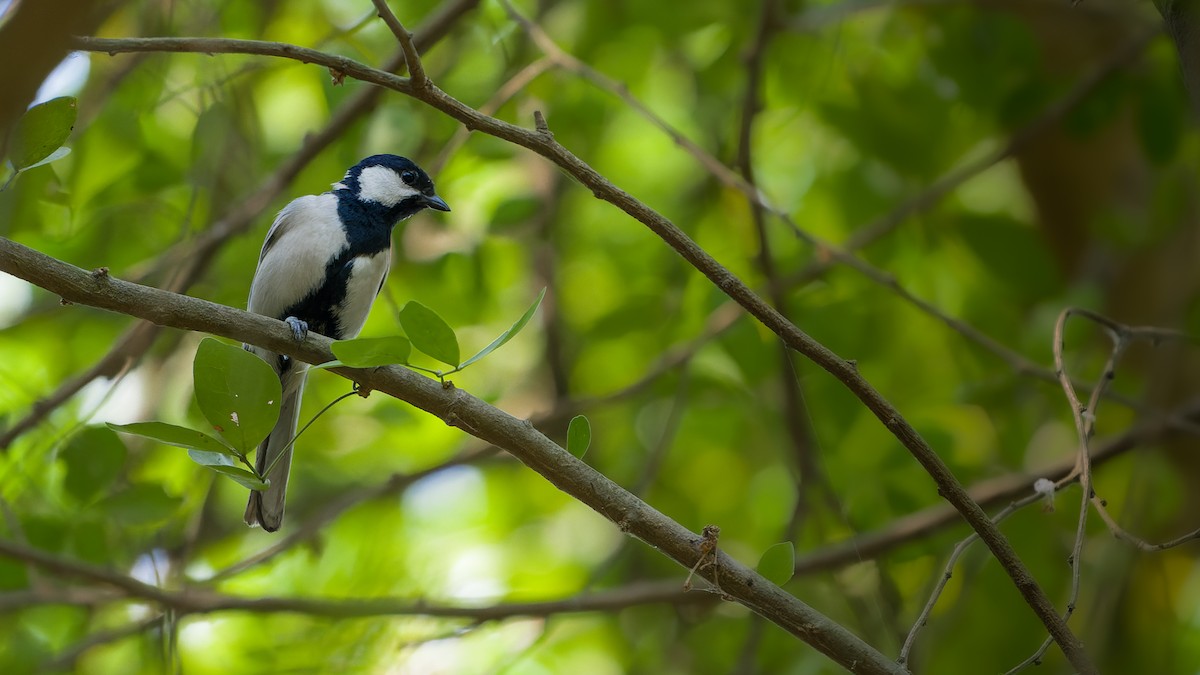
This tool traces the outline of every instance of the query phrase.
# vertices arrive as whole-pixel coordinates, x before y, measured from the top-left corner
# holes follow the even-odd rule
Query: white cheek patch
[[[370,166],[360,172],[358,179],[360,189],[358,196],[361,200],[379,203],[390,208],[406,198],[419,195],[419,191],[404,183],[394,170],[381,166]]]

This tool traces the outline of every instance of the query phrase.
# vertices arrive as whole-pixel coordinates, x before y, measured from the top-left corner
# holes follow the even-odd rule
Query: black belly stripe
[[[356,257],[351,255],[349,250],[345,250],[327,264],[323,283],[298,302],[290,306],[278,318],[282,320],[290,316],[305,321],[311,330],[336,340],[343,338],[343,330],[335,310],[345,302],[350,277]]]

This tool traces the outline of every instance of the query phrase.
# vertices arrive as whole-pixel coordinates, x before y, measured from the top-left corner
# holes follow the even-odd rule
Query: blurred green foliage
[[[569,418],[583,412],[590,423],[588,463],[694,531],[718,523],[723,551],[784,581],[786,561],[888,523],[940,500],[930,479],[872,414],[837,382],[795,355],[783,361],[772,334],[743,316],[713,338],[696,341],[728,312],[726,297],[647,230],[528,152],[475,133],[459,145],[456,123],[401,95],[391,94],[309,163],[248,234],[231,238],[189,294],[242,308],[271,214],[293,197],[323,191],[366,154],[403,153],[429,169],[453,214],[422,214],[397,228],[391,274],[362,336],[399,335],[405,306],[434,308],[470,352],[502,333],[546,286],[543,308],[517,339],[452,380],[516,416],[558,413],[544,429],[565,445]],[[815,235],[843,242],[950,171],[1003,145],[1104,61],[1063,55],[1076,34],[1112,24],[1127,39],[1155,20],[1140,9],[1027,2],[1008,11],[945,3],[805,3],[777,2],[749,150],[762,192]],[[166,332],[128,374],[91,384],[0,454],[3,536],[173,588],[199,583],[275,544],[330,505],[480,445],[462,432],[386,396],[350,397],[309,429],[297,445],[285,531],[271,536],[241,524],[246,490],[194,464],[178,449],[112,433],[101,424],[156,420],[204,429],[188,367],[202,336]],[[79,98],[70,156],[27,171],[0,195],[0,234],[80,266],[163,287],[171,275],[159,260],[238,206],[364,85],[297,62],[245,56],[91,54]],[[78,607],[36,606],[0,613],[0,672],[183,673],[826,673],[836,668],[812,649],[732,603],[634,606],[619,610],[489,622],[411,617],[337,619],[286,613],[224,612],[154,623],[152,605],[124,602]],[[685,571],[503,455],[437,471],[399,492],[361,502],[270,561],[210,583],[218,590],[250,597],[401,598],[464,606],[563,598],[650,579],[684,582]],[[836,266],[814,281],[785,288],[783,310],[798,326],[849,360],[906,415],[966,484],[1042,467],[1075,451],[1074,431],[1064,397],[852,270]],[[985,171],[862,252],[912,293],[1046,367],[1054,318],[1064,305],[1105,305],[1104,275],[1079,274],[1049,242],[1033,166],[1010,158]],[[687,137],[734,166],[748,78],[745,57],[760,39],[757,3],[519,2],[562,48],[613,79]],[[553,66],[499,104],[498,117],[529,128],[540,109],[559,142],[636,197],[671,219],[740,277],[766,291],[758,236],[747,202],[619,97]],[[1107,257],[1143,255],[1172,236],[1191,213],[1199,152],[1171,44],[1163,36],[1083,98],[1056,129],[1083,148],[1120,144],[1149,173],[1148,198],[1099,203],[1093,231]],[[1189,548],[1141,556],[1091,519],[1074,626],[1106,672],[1190,673],[1200,669],[1200,578]],[[133,0],[112,13],[100,35],[216,36],[288,41],[380,65],[397,47],[368,1],[218,2]],[[91,367],[132,324],[127,317],[74,306],[0,275],[0,414],[9,428],[59,385]],[[1032,653],[1045,632],[983,549],[968,551],[920,639],[911,665],[925,673],[1001,672]],[[791,579],[786,588],[893,657],[964,528],[959,524],[861,561]],[[480,108],[541,53],[496,0],[484,0],[426,54],[425,68],[438,87]],[[1142,450],[1103,467],[1096,480],[1117,516],[1149,537],[1179,532],[1191,478],[1163,454]],[[1052,600],[1065,604],[1078,489],[1070,489],[1051,513],[1027,508],[1003,527]],[[776,222],[766,224],[768,248],[783,278],[822,258]],[[1106,352],[1094,330],[1072,330],[1070,368],[1083,377],[1096,374]],[[314,371],[305,396],[304,418],[350,388],[346,379]],[[11,593],[48,580],[17,561],[0,558],[0,589]],[[432,0],[391,4],[411,30],[437,6]],[[86,636],[145,622],[146,628],[76,653]],[[1101,435],[1122,431],[1133,416],[1114,404],[1100,418]],[[1136,369],[1118,378],[1117,389],[1135,396],[1149,380]],[[786,404],[785,381],[798,382],[804,408]],[[1040,672],[1069,672],[1053,648]],[[803,427],[811,444],[798,450],[788,425]],[[414,351],[414,366],[444,367]],[[1051,188],[1073,190],[1070,174]]]

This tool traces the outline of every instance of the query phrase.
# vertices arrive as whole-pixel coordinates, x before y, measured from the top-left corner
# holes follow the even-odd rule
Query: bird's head
[[[427,207],[442,211],[450,211],[450,207],[436,194],[433,183],[427,174],[409,159],[394,155],[382,154],[368,157],[349,169],[342,180],[333,186],[338,198],[355,200],[370,211],[377,211],[394,223],[409,217]]]

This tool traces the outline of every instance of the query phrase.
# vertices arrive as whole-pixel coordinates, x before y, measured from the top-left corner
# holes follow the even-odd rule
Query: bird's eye
[[[417,175],[415,171],[409,170],[404,170],[400,175],[402,181],[406,184],[411,185],[416,181]]]

